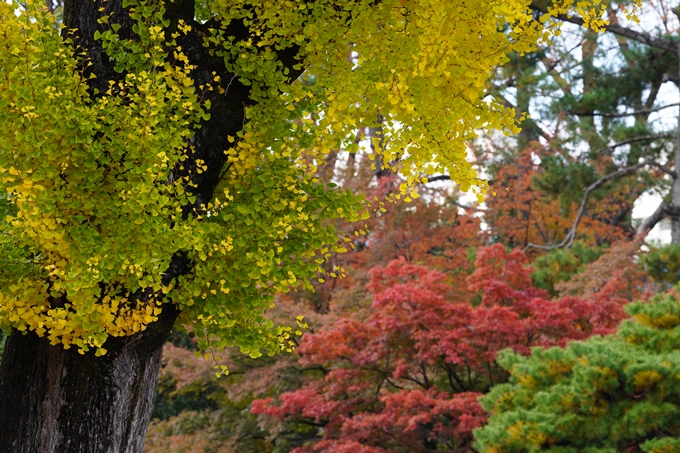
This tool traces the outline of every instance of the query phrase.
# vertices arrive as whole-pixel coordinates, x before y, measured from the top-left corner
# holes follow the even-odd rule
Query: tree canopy
[[[381,132],[369,157],[379,166],[398,171],[405,177],[400,193],[414,198],[413,185],[428,175],[445,172],[465,190],[471,189],[482,197],[487,187],[466,159],[466,142],[482,130],[519,131],[515,112],[485,92],[485,84],[495,67],[508,61],[509,52],[531,52],[553,32],[554,18],[575,10],[593,29],[603,26],[599,2],[556,1],[538,22],[524,1],[410,1],[406,0],[283,2],[267,0],[168,1],[125,0],[120,8],[113,3],[70,5],[63,12],[64,22],[90,11],[98,18],[94,29],[68,29],[37,1],[0,3],[0,188],[2,195],[0,293],[0,325],[47,336],[52,343],[104,354],[107,337],[134,335],[156,320],[168,301],[181,308],[180,323],[194,326],[202,350],[236,345],[252,357],[291,348],[293,328],[275,326],[263,316],[276,294],[308,283],[319,272],[333,275],[340,271],[321,267],[332,253],[344,251],[352,242],[329,221],[335,219],[359,220],[370,214],[364,198],[319,180],[315,169],[334,149],[356,150],[356,128],[380,125]],[[195,145],[217,113],[226,127],[210,139],[210,152]],[[110,61],[115,71],[103,70]]]

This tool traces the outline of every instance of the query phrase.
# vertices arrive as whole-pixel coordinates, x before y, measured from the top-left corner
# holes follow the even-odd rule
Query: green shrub
[[[671,245],[651,250],[650,252],[640,258],[640,262],[647,271],[649,276],[658,282],[671,286],[680,283],[680,244]]]
[[[512,374],[509,383],[496,386],[480,402],[491,415],[487,425],[475,431],[475,447],[479,452],[497,453],[550,451],[555,453],[640,451],[665,453],[680,452],[680,304],[674,295],[657,295],[648,303],[632,303],[627,306],[627,312],[633,317],[620,326],[616,335],[571,343],[564,348],[534,349],[531,356],[525,357],[506,351],[498,359],[500,364]]]

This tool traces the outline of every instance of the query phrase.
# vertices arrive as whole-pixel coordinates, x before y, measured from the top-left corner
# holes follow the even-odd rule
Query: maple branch
[[[629,28],[611,23],[604,26],[604,29],[617,35],[625,37],[650,46],[662,50],[675,53],[678,52],[678,45],[672,41],[666,39],[655,37],[643,32],[639,32]],[[555,18],[561,21],[572,23],[578,25],[583,26],[585,22],[582,18],[572,15],[558,14]],[[547,11],[546,8],[537,4],[533,1],[529,8],[546,15]]]
[[[566,236],[560,243],[553,245],[543,245],[528,243],[524,249],[525,252],[532,248],[549,251],[560,248],[569,248],[573,244],[578,226],[585,212],[589,196],[592,192],[611,180],[629,175],[648,165],[656,167],[675,178],[677,177],[677,173],[658,163],[650,159],[647,159],[635,165],[630,166],[611,173],[604,176],[586,188],[574,222]]]
[[[598,116],[608,118],[617,118],[630,116],[634,116],[642,114],[646,114],[655,112],[680,105],[680,103],[674,103],[654,108],[635,111],[627,113],[620,113],[612,114],[608,113],[586,112],[567,112],[574,115],[583,116]]]
[[[443,361],[442,362],[446,371],[447,378],[449,382],[450,387],[457,393],[464,391],[465,387],[460,378],[455,372],[455,371],[451,369],[451,364],[447,362]],[[458,385],[454,385],[454,380]]]

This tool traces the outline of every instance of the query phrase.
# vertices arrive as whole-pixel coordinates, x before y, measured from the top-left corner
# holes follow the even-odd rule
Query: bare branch
[[[529,243],[525,246],[524,251],[534,248],[547,251],[560,248],[568,248],[573,244],[579,224],[585,212],[589,196],[592,192],[611,180],[626,176],[636,172],[640,169],[648,165],[664,169],[664,171],[676,178],[676,172],[669,170],[664,166],[650,159],[646,159],[635,165],[623,168],[604,176],[586,188],[574,222],[572,226],[563,241],[554,245],[542,245]]]
[[[567,112],[574,115],[583,116],[596,116],[608,118],[617,118],[651,113],[666,109],[667,108],[675,107],[680,105],[680,103],[674,103],[654,108],[635,111],[627,113],[620,113],[612,114],[608,113],[586,112]]]
[[[675,133],[661,133],[659,134],[654,134],[645,136],[635,137],[615,143],[597,151],[597,155],[598,154],[605,151],[611,153],[615,149],[619,147],[638,142],[649,141],[666,138],[675,138]]]
[[[658,163],[658,162],[647,159],[647,163],[651,166],[653,166],[657,168],[670,176],[675,179],[677,175],[676,171],[672,170],[667,167],[663,165]]]
[[[672,41],[665,39],[652,36],[646,33],[640,32],[612,23],[603,27],[604,29],[617,35],[625,37],[664,51],[676,53],[678,50],[678,45]],[[559,14],[555,18],[561,21],[568,22],[582,26],[584,25],[584,20],[578,16]],[[547,14],[545,7],[532,3],[529,8],[544,14]]]

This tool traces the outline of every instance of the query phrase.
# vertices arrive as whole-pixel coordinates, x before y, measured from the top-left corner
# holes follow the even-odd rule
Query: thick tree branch
[[[675,53],[679,50],[677,44],[669,40],[652,36],[646,33],[636,31],[629,28],[618,25],[618,24],[611,23],[603,28],[606,30],[613,33],[639,42],[661,50]],[[584,20],[578,16],[559,14],[555,18],[561,21],[567,22],[582,26],[584,25]],[[548,13],[545,7],[532,2],[530,9],[544,14]]]
[[[226,150],[233,146],[226,139],[227,135],[235,136],[243,127],[246,108],[254,103],[250,98],[250,87],[243,84],[238,77],[227,69],[224,59],[216,56],[204,42],[204,37],[211,25],[217,29],[222,26],[211,21],[202,24],[195,21],[195,0],[176,0],[167,3],[165,15],[169,22],[168,32],[174,31],[181,20],[192,27],[190,32],[179,34],[176,40],[194,68],[191,73],[196,89],[210,105],[210,118],[201,122],[194,135],[186,145],[186,158],[175,172],[175,176],[189,176],[193,187],[185,188],[196,197],[195,203],[184,207],[184,216],[200,211],[202,205],[208,204],[227,164]],[[137,39],[133,29],[134,22],[122,0],[98,0],[86,2],[75,0],[66,0],[64,7],[64,29],[73,39],[76,48],[84,50],[85,54],[76,56],[82,63],[87,62],[87,70],[97,77],[87,80],[93,92],[105,93],[110,80],[118,80],[123,76],[114,70],[114,64],[107,55],[101,41],[94,38],[96,31],[104,31],[109,26],[98,21],[103,15],[112,14],[109,21],[121,25],[117,32],[121,39]],[[291,83],[304,71],[301,67],[296,69],[298,46],[288,46],[277,51],[277,58],[289,72]],[[163,279],[168,281],[191,272],[191,266],[184,253],[178,253],[174,257]],[[250,38],[250,29],[240,20],[234,20],[222,28],[225,35],[233,38],[236,43]],[[215,75],[220,76],[223,90],[204,91],[201,87],[210,83],[215,84]],[[195,171],[199,159],[207,166],[207,170],[200,172]]]
[[[661,202],[653,214],[643,221],[641,225],[637,229],[637,233],[640,235],[645,235],[649,233],[654,227],[658,223],[667,215],[670,213],[670,206],[665,202]]]
[[[573,243],[575,239],[577,229],[585,212],[588,200],[591,193],[609,181],[629,175],[634,173],[646,166],[652,166],[662,169],[676,179],[676,172],[668,169],[664,166],[650,159],[647,159],[635,165],[623,168],[619,170],[606,175],[586,188],[574,222],[566,236],[560,243],[552,245],[544,245],[529,243],[525,246],[524,251],[534,248],[547,251],[562,248],[569,248]]]
[[[664,73],[662,77],[662,83],[669,82],[669,81],[675,83],[676,85],[680,85],[680,79],[677,74]]]
[[[451,179],[449,175],[438,175],[436,176],[428,176],[426,177],[428,183],[432,182],[441,181],[450,181]]]
[[[607,118],[617,118],[647,114],[663,110],[668,108],[675,107],[680,105],[680,103],[674,103],[654,108],[641,110],[625,113],[610,113],[588,112],[567,112],[574,115],[583,116],[597,116]]]

